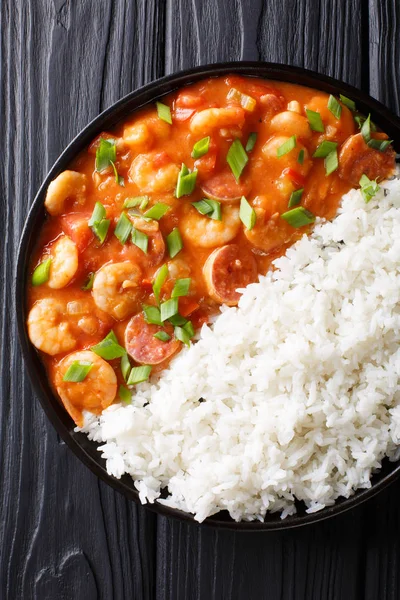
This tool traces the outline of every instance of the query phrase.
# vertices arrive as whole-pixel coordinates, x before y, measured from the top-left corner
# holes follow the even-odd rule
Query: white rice
[[[168,489],[168,497],[158,502],[193,513],[198,522],[225,508],[235,520],[263,519],[267,511],[281,511],[282,518],[295,512],[294,498],[304,501],[310,513],[333,504],[339,496],[349,497],[356,489],[370,487],[370,479],[386,454],[395,460],[400,437],[400,181],[392,180],[367,206],[355,189],[343,197],[342,206],[333,222],[318,222],[311,237],[305,236],[274,262],[276,269],[245,289],[238,308],[224,308],[212,327],[203,326],[198,343],[182,351],[155,382],[138,386],[131,405],[114,404],[98,418],[86,413],[84,432],[99,443],[109,473],[118,478],[125,472],[133,477],[143,503],[156,501],[162,488]]]

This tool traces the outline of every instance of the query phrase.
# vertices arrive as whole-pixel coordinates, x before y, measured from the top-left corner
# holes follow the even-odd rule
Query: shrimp
[[[241,108],[232,106],[225,108],[210,108],[197,112],[193,117],[190,124],[190,129],[193,134],[203,134],[217,128],[224,128],[234,126],[242,127],[245,119],[245,111]]]
[[[139,189],[142,193],[159,193],[170,192],[175,188],[180,168],[167,157],[163,160],[163,164],[160,164],[160,154],[154,153],[140,154],[135,158],[131,164],[128,175],[130,181],[136,184]]]
[[[303,187],[298,183],[305,178],[312,166],[312,162],[308,150],[298,140],[295,148],[283,156],[277,157],[277,149],[290,138],[286,136],[274,136],[267,141],[263,146],[262,151],[267,168],[272,167],[281,167],[281,174],[275,182],[275,184],[280,193],[287,196],[297,187]],[[303,161],[301,165],[298,162],[298,155],[303,150]]]
[[[125,127],[123,133],[123,138],[126,143],[135,150],[149,149],[153,143],[158,140],[162,141],[168,138],[170,134],[170,125],[158,118],[157,114],[152,114],[137,120]]]
[[[68,355],[57,364],[55,379],[55,385],[58,393],[66,409],[77,425],[83,426],[83,418],[82,411],[87,410],[95,414],[99,414],[112,403],[116,396],[117,392],[117,378],[112,366],[92,351],[85,350],[72,353]],[[64,377],[69,367],[76,361],[90,365],[92,365],[84,380],[79,382],[64,381]]]
[[[287,110],[279,113],[274,116],[269,123],[270,131],[274,133],[278,133],[289,137],[295,135],[300,138],[310,138],[312,134],[307,118],[291,110]]]
[[[79,204],[83,204],[86,196],[87,182],[86,175],[75,171],[67,170],[58,175],[50,184],[48,188],[44,204],[50,215],[55,216],[62,214],[64,210],[65,203],[68,198],[74,198]]]
[[[76,339],[74,335],[70,324],[65,316],[66,312],[65,307],[63,303],[51,298],[45,298],[36,302],[29,313],[27,322],[29,338],[34,346],[45,353],[53,356],[57,354],[70,351],[76,346]]]
[[[361,133],[354,135],[350,136],[342,146],[339,155],[339,176],[348,181],[354,186],[358,186],[361,177],[364,173],[372,180],[378,177],[385,179],[393,174],[395,167],[395,152],[390,145],[384,153],[369,147],[365,142]],[[386,134],[375,133],[372,137],[379,139],[386,139]]]
[[[130,261],[124,261],[103,266],[96,274],[94,278],[92,293],[94,301],[97,307],[114,317],[117,320],[122,320],[137,310],[140,306],[140,300],[141,290],[140,286],[141,278],[141,270],[137,265]]]
[[[254,209],[256,213],[256,225],[250,230],[244,228],[244,232],[248,241],[260,250],[267,253],[281,246],[285,243],[290,240],[292,233],[290,230],[290,226],[281,219],[279,213],[275,213],[268,219],[268,211],[262,208],[255,207]]]
[[[63,288],[69,284],[75,275],[78,268],[78,252],[76,244],[66,235],[61,235],[51,247],[51,259],[50,274],[48,284],[50,288],[57,289]]]
[[[198,213],[196,209],[189,205],[186,205],[186,212],[182,217],[180,229],[184,238],[194,245],[206,248],[210,248],[225,244],[232,240],[238,233],[240,226],[239,208],[228,205],[224,206],[222,210],[222,220],[220,221],[209,218]]]

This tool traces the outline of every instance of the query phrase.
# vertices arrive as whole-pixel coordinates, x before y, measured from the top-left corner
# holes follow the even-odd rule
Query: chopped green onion
[[[253,133],[250,133],[245,147],[245,151],[248,153],[252,151],[255,145],[257,138],[257,133],[255,132],[251,132]]]
[[[345,96],[341,94],[339,95],[340,99],[345,106],[349,108],[352,112],[356,111],[356,105],[354,101]]]
[[[292,192],[289,200],[288,207],[291,208],[300,204],[302,195],[305,188],[301,188]]]
[[[338,159],[338,154],[336,149],[332,151],[326,156],[324,163],[325,165],[325,171],[327,176],[329,175],[337,169],[339,164]]]
[[[177,279],[175,282],[174,287],[172,291],[171,296],[173,298],[185,296],[188,294],[191,282],[191,278],[183,278],[181,279]]]
[[[119,398],[120,398],[122,402],[126,403],[131,402],[132,398],[132,394],[130,390],[124,386],[120,384],[118,391]]]
[[[126,352],[125,348],[119,345],[116,336],[112,330],[103,340],[94,346],[93,345],[90,350],[105,360],[112,360],[117,358],[121,358]]]
[[[185,325],[188,321],[187,319],[178,313],[179,314],[174,315],[168,319],[170,323],[174,326],[181,326]]]
[[[240,202],[240,211],[239,213],[240,219],[245,226],[247,230],[251,230],[254,226],[256,222],[256,215],[255,211],[243,195]]]
[[[386,150],[393,141],[394,140],[380,140],[372,138],[368,141],[368,146],[372,148],[381,152],[387,151]]]
[[[333,150],[336,150],[338,144],[335,142],[333,142],[325,140],[318,146],[313,155],[313,157],[318,158],[324,158],[328,156]]]
[[[92,289],[94,280],[94,273],[92,272],[88,274],[84,284],[81,288],[84,291],[89,291]]]
[[[252,97],[244,94],[235,88],[231,88],[227,95],[227,100],[233,100],[241,105],[243,109],[249,112],[253,112],[257,104],[256,100]]]
[[[114,139],[104,140],[106,139],[100,139],[99,145],[96,151],[95,167],[96,171],[100,172],[108,168],[111,164],[115,162],[116,158],[116,143]]]
[[[160,102],[156,102],[157,112],[159,118],[169,124],[172,125],[172,119],[171,114],[170,107]]]
[[[163,322],[167,320],[178,313],[178,298],[172,298],[160,304],[160,308],[161,320]]]
[[[91,228],[93,232],[99,240],[101,244],[105,241],[110,224],[110,220],[104,218],[106,215],[106,211],[104,207],[100,202],[96,202],[94,209],[88,224]]]
[[[296,137],[297,136],[293,135],[286,141],[280,146],[277,149],[277,156],[280,157],[284,156],[296,147]]]
[[[189,320],[182,326],[175,326],[174,330],[174,334],[176,338],[188,346],[189,346],[190,339],[194,336],[194,329],[192,324]]]
[[[120,217],[118,221],[115,229],[114,234],[123,246],[125,244],[131,232],[132,228],[132,224],[127,215],[123,212]]]
[[[367,145],[371,138],[371,130],[370,117],[370,113],[363,123],[361,129],[361,133]]]
[[[143,365],[141,366],[132,368],[129,377],[127,384],[130,385],[134,385],[142,382],[147,381],[150,375],[152,367],[149,365]]]
[[[123,205],[123,209],[128,209],[140,206],[142,211],[143,209],[140,205],[144,202],[148,203],[148,197],[146,196],[136,196],[138,197],[126,198]]]
[[[149,219],[160,220],[166,213],[170,208],[170,206],[161,202],[154,205],[144,213],[144,217]]]
[[[121,357],[120,366],[121,370],[124,380],[127,381],[131,369],[131,365],[127,353],[126,353]]]
[[[313,223],[315,220],[315,216],[305,208],[300,206],[290,210],[282,214],[281,217],[290,225],[295,228],[298,228]]]
[[[342,108],[340,104],[336,98],[332,95],[330,95],[329,98],[327,106],[330,112],[334,115],[336,119],[340,119],[341,115]]]
[[[108,219],[103,219],[100,223],[96,224],[92,227],[92,229],[96,236],[99,240],[101,245],[102,244],[103,244],[107,236],[108,231],[110,224],[110,220]]]
[[[37,286],[41,285],[45,283],[49,280],[50,274],[50,270],[52,259],[48,258],[39,264],[34,270],[32,276],[32,285]]]
[[[149,198],[144,196],[139,206],[140,211],[141,210],[145,210],[145,209],[149,203]]]
[[[203,138],[194,144],[191,155],[193,159],[197,159],[201,157],[206,154],[209,150],[210,140],[210,136],[206,136],[208,137]]]
[[[298,158],[297,160],[298,164],[303,165],[304,160],[304,156],[305,152],[304,149],[301,149],[299,153]]]
[[[309,123],[310,127],[313,131],[320,132],[324,132],[325,130],[324,125],[322,121],[320,113],[312,110],[306,109],[306,113]]]
[[[183,242],[178,228],[174,228],[170,234],[166,237],[168,249],[170,257],[173,258],[182,250],[183,246]]]
[[[207,199],[203,199],[199,201],[192,203],[192,207],[193,205],[199,213],[203,215],[207,215],[214,211],[211,205],[209,204]]]
[[[71,363],[63,377],[63,381],[74,382],[81,382],[85,379],[92,368],[94,364],[88,361],[82,361],[76,360]]]
[[[148,235],[143,232],[134,228],[132,228],[132,242],[146,254],[147,254],[148,246]]]
[[[357,115],[353,117],[358,126],[361,131],[362,126],[366,120],[366,117],[362,115]],[[371,120],[370,122],[370,130],[372,131],[376,131],[376,126]]]
[[[226,159],[237,182],[238,181],[248,161],[248,157],[244,148],[240,140],[236,138],[231,145],[228,151]]]
[[[164,264],[159,270],[154,280],[153,285],[153,292],[156,299],[157,303],[159,303],[160,297],[160,292],[163,285],[168,276],[169,273],[167,264]]]
[[[166,342],[170,340],[171,338],[171,336],[165,331],[161,330],[159,331],[153,335],[153,337],[161,341]]]
[[[111,163],[110,163],[113,169],[115,179],[116,183],[120,185],[120,186],[124,186],[124,178],[118,174],[118,172],[115,164],[112,160]]]
[[[96,202],[95,205],[93,212],[89,221],[88,220],[88,224],[91,228],[94,225],[99,223],[105,218],[106,214],[106,210],[104,206],[99,202]]]
[[[370,180],[367,175],[363,174],[360,179],[359,183],[361,187],[360,191],[365,202],[368,203],[376,194],[380,190],[380,186],[378,185],[376,180]]]
[[[161,317],[160,314],[160,310],[158,307],[151,305],[142,305],[142,309],[144,314],[145,321],[150,324],[161,325],[162,325]]]
[[[190,195],[194,191],[196,183],[197,175],[197,169],[192,172],[188,169],[184,163],[183,163],[178,177],[176,189],[176,199],[186,195]]]

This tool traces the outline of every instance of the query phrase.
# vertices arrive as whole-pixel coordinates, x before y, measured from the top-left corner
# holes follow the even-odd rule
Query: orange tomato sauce
[[[76,195],[71,187],[58,194],[57,208],[52,207],[41,229],[31,263],[29,278],[39,263],[52,254],[55,242],[66,235],[77,245],[78,266],[66,287],[51,288],[48,283],[28,287],[28,309],[44,299],[55,299],[62,308],[55,325],[64,322],[74,341],[73,347],[67,351],[49,353],[37,339],[37,333],[28,327],[32,343],[39,349],[51,383],[63,397],[55,383],[62,359],[74,352],[89,349],[113,330],[121,346],[125,345],[125,332],[132,318],[142,311],[141,305],[157,305],[151,285],[160,267],[167,262],[169,275],[161,291],[161,302],[169,299],[177,278],[191,278],[189,294],[179,299],[179,312],[192,322],[195,330],[218,312],[231,276],[236,287],[254,280],[257,273],[265,274],[274,258],[284,253],[287,247],[309,230],[309,226],[294,228],[280,216],[289,210],[288,205],[292,192],[302,188],[301,205],[315,216],[333,219],[340,199],[353,185],[341,172],[341,160],[357,162],[357,157],[340,151],[359,131],[352,112],[343,103],[339,120],[327,108],[329,95],[316,90],[287,83],[231,76],[203,81],[166,96],[161,101],[171,109],[172,125],[160,119],[153,104],[133,114],[109,132],[104,132],[70,164],[69,170],[85,175],[84,192]],[[93,290],[82,290],[89,274],[96,275],[103,266],[126,261],[137,266],[140,271],[139,281],[135,282],[136,306],[120,320],[96,304]],[[155,236],[149,234],[149,246],[147,255],[129,239],[124,245],[114,235],[115,227],[123,211],[137,228],[146,231],[153,225]],[[365,145],[363,169],[370,177],[384,178],[394,170],[394,154],[390,148],[380,156]],[[244,148],[252,132],[257,134],[255,146],[248,154],[248,161],[237,182],[227,162],[227,154],[234,140],[239,139]],[[146,195],[149,204],[143,212],[161,201],[171,208],[159,221],[149,223],[137,217],[141,210],[136,208],[133,213],[123,207],[126,199]],[[100,172],[96,171],[95,160],[100,138],[116,140],[115,167],[124,184],[117,182],[111,166]],[[101,245],[88,223],[97,201],[104,206],[110,225],[105,242]],[[314,152],[324,140],[336,142],[339,155],[339,168],[327,176],[324,158],[313,158]],[[182,163],[197,173],[195,190],[188,196],[175,197],[176,182]],[[198,212],[191,204],[207,197],[221,202],[222,218],[219,231],[215,229],[217,222]],[[224,267],[225,254],[221,254],[216,262],[209,261],[209,276],[205,276],[204,264],[216,249],[232,244],[237,246],[236,259]],[[81,403],[73,407],[63,400],[68,411],[78,424],[82,424],[82,410],[86,408],[97,414],[105,407],[92,399],[85,406],[84,395]],[[251,231],[239,220],[239,202],[243,195],[256,212],[256,223]],[[174,228],[179,228],[184,247],[174,259],[169,257],[166,239]],[[199,159],[191,158],[194,144],[209,135],[209,151]],[[324,127],[324,132],[312,131],[305,109],[319,113]],[[116,373],[115,399],[119,400],[116,384],[126,385],[121,373],[119,358],[108,362]],[[154,332],[163,328],[154,325],[143,333],[140,343],[163,344],[167,342],[154,341]],[[296,146],[288,153],[278,158],[277,149],[295,134]],[[170,356],[152,366],[152,374],[164,368],[182,344],[178,343]],[[250,97],[250,105],[242,107],[240,93]],[[68,386],[86,386],[84,380]],[[139,365],[131,356],[131,366]],[[228,94],[234,88],[239,94]],[[300,150],[304,156],[303,162],[299,158]],[[117,293],[124,293],[123,285]]]

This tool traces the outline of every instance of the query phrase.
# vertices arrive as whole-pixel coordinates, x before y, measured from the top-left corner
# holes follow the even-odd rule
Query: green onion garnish
[[[172,291],[171,296],[173,298],[185,296],[188,294],[191,282],[191,278],[183,278],[181,279],[177,279],[175,282],[174,287]]]
[[[313,157],[318,158],[324,158],[328,156],[333,150],[336,150],[338,144],[335,142],[327,141],[325,140],[318,146],[313,155]]]
[[[240,140],[236,138],[231,145],[228,151],[226,159],[231,169],[236,181],[239,181],[240,176],[248,161],[248,157],[244,148]]]
[[[117,183],[121,186],[124,186],[124,178],[118,174],[118,172],[116,166],[114,162],[111,162],[111,166],[112,166],[116,183]]]
[[[160,307],[161,321],[164,322],[178,313],[178,298],[172,298],[160,304]]]
[[[329,98],[327,106],[330,112],[334,115],[336,119],[340,119],[341,115],[342,108],[340,104],[336,98],[332,95],[330,95]]]
[[[301,149],[299,152],[298,158],[297,160],[298,164],[303,165],[304,159],[304,153],[305,155],[304,149]]]
[[[188,321],[187,319],[178,313],[179,314],[174,315],[168,319],[170,323],[174,326],[181,326],[185,325]]]
[[[210,136],[206,136],[208,137],[203,138],[194,144],[191,155],[193,159],[197,159],[201,157],[206,154],[209,150],[210,140]]]
[[[361,131],[362,126],[366,120],[366,117],[362,115],[357,115],[353,117],[358,126]],[[370,130],[372,131],[376,131],[376,126],[371,120],[370,122]]]
[[[170,107],[160,102],[156,102],[157,112],[159,118],[169,124],[172,125],[172,119],[171,114]]]
[[[163,285],[168,276],[169,271],[168,270],[167,264],[164,264],[158,271],[153,283],[153,292],[156,299],[157,303],[159,303],[160,297],[160,292]]]
[[[100,172],[111,166],[111,163],[114,163],[116,159],[116,143],[114,139],[104,140],[106,139],[100,139],[99,145],[96,151],[95,167],[96,171]]]
[[[389,146],[393,141],[394,140],[380,140],[372,138],[368,141],[368,146],[372,148],[381,152],[384,152]]]
[[[142,308],[145,320],[148,324],[162,325],[161,317],[160,314],[160,310],[158,307],[151,305],[142,305]]]
[[[324,162],[326,175],[327,176],[329,175],[337,169],[339,164],[338,159],[338,154],[336,149],[332,151],[326,156],[326,157]]]
[[[371,132],[370,113],[363,123],[361,129],[361,133],[363,137],[366,144],[368,144],[371,138]]]
[[[166,204],[159,202],[161,203],[157,203],[145,212],[143,216],[148,219],[160,220],[166,213],[170,208],[170,206]]]
[[[42,262],[35,268],[33,272],[31,281],[33,286],[37,286],[41,285],[45,283],[49,280],[50,274],[50,270],[52,259],[48,258]]]
[[[305,188],[301,188],[292,192],[289,200],[288,207],[291,208],[300,204],[302,195]]]
[[[192,324],[189,320],[182,326],[175,326],[174,330],[174,334],[176,338],[188,346],[189,346],[190,339],[194,336],[194,329]]]
[[[370,180],[367,175],[363,174],[360,179],[359,183],[361,187],[360,191],[365,202],[368,203],[376,194],[380,190],[380,186],[378,185],[376,180]]]
[[[130,390],[124,386],[120,384],[118,391],[119,398],[120,398],[122,402],[126,403],[131,402],[132,398],[132,395]]]
[[[121,371],[125,381],[127,381],[131,369],[131,365],[127,353],[125,353],[121,358],[120,365]]]
[[[240,210],[239,215],[242,222],[245,226],[247,230],[251,230],[254,226],[256,222],[256,215],[255,211],[243,195],[240,202]]]
[[[147,381],[150,375],[152,367],[149,365],[143,365],[141,366],[132,368],[129,377],[127,384],[130,385],[134,385],[142,382]]]
[[[147,254],[148,246],[148,235],[143,232],[134,228],[132,228],[132,242],[146,254]]]
[[[94,209],[88,224],[91,228],[93,232],[99,240],[102,245],[106,238],[107,234],[110,224],[110,220],[104,218],[106,215],[106,211],[104,207],[100,202],[96,202]]]
[[[153,335],[153,337],[163,342],[166,342],[170,340],[171,338],[171,336],[165,331],[161,330],[159,331]]]
[[[176,199],[186,195],[190,195],[194,191],[197,177],[197,169],[192,172],[187,168],[185,164],[182,164],[181,170],[178,176],[177,184],[176,189]]]
[[[309,123],[310,127],[313,131],[320,132],[324,132],[325,129],[321,117],[320,113],[307,109],[306,108],[306,113]]]
[[[182,250],[183,246],[183,242],[178,228],[174,228],[170,234],[166,237],[168,249],[170,257],[173,258]]]
[[[76,360],[71,363],[63,377],[63,381],[76,382],[81,382],[85,379],[92,368],[94,364],[88,361],[82,361]]]
[[[280,146],[277,149],[277,156],[280,157],[284,156],[296,147],[296,135],[293,135],[286,141]]]
[[[88,274],[86,279],[85,282],[81,288],[84,291],[89,291],[92,289],[94,280],[94,273],[92,272]]]
[[[212,199],[205,198],[197,202],[192,203],[192,204],[200,214],[205,215],[212,219],[222,221],[222,216],[221,203],[216,200]]]
[[[127,215],[123,212],[120,217],[118,221],[115,229],[114,234],[123,246],[125,244],[131,232],[132,228],[132,224]]]
[[[207,215],[214,211],[213,210],[212,206],[208,203],[207,199],[202,199],[202,200],[192,203],[192,207],[193,205],[199,213],[203,215]]]
[[[340,99],[344,105],[348,107],[352,112],[356,111],[356,103],[347,97],[341,94],[339,95]]]
[[[136,196],[138,197],[126,198],[123,205],[123,209],[128,209],[133,208],[139,206],[145,201],[147,206],[148,200],[149,200],[147,196]],[[143,210],[142,206],[141,209]]]
[[[255,145],[257,138],[257,133],[255,132],[251,132],[253,133],[250,133],[245,147],[245,151],[248,153],[252,151]]]
[[[91,347],[91,350],[96,354],[102,358],[106,360],[112,360],[117,358],[121,358],[126,352],[125,348],[119,345],[116,337],[113,331],[109,331],[111,332],[100,342],[96,345]]]
[[[315,216],[309,211],[303,207],[300,206],[290,210],[282,214],[281,217],[289,224],[294,228],[298,228],[313,223],[315,220]]]

